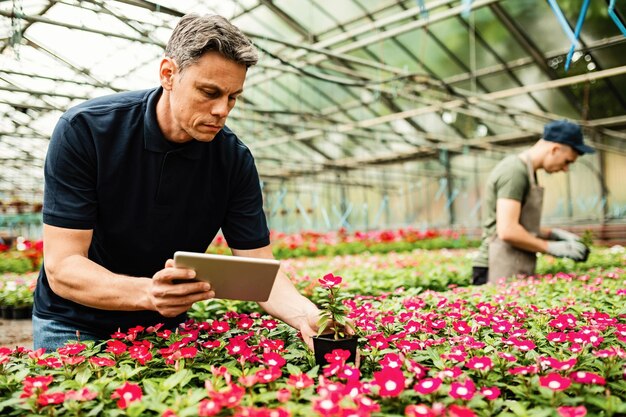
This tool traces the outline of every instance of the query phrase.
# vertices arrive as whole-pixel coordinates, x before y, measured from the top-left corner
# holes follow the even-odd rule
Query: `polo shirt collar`
[[[149,151],[161,153],[173,152],[189,159],[200,159],[202,143],[198,141],[194,140],[184,145],[179,146],[167,140],[158,125],[156,113],[156,108],[158,100],[161,96],[163,90],[161,86],[148,93],[144,107],[144,148]]]

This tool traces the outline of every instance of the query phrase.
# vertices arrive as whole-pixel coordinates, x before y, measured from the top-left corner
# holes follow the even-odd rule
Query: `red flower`
[[[115,355],[120,355],[125,352],[129,348],[126,344],[121,341],[117,340],[109,340],[111,341],[107,341],[107,347],[106,352],[112,353]]]
[[[129,348],[129,353],[130,357],[136,360],[142,365],[145,365],[146,362],[152,359],[152,354],[149,349],[149,348],[144,345],[135,345]]]
[[[51,393],[49,392],[41,393],[37,399],[37,405],[44,406],[63,403],[65,399],[65,392],[55,392]]]
[[[26,376],[22,382],[23,386],[23,391],[19,398],[26,398],[31,396],[35,393],[40,393],[45,391],[48,389],[48,385],[53,381],[53,376],[38,376],[34,377]]]
[[[453,398],[458,399],[462,399],[468,401],[472,399],[476,390],[475,385],[471,379],[467,379],[464,383],[452,382],[451,385],[449,395]]]
[[[279,368],[283,367],[286,363],[286,361],[280,354],[273,352],[263,353],[263,361],[266,365],[271,366],[275,366]]]
[[[71,366],[77,365],[85,361],[87,359],[83,356],[62,356],[61,359],[63,363],[69,365],[73,365]]]
[[[556,373],[550,373],[546,375],[539,378],[540,386],[548,388],[554,391],[562,391],[568,388],[571,384],[571,380],[560,375]]]
[[[118,408],[125,409],[129,406],[131,402],[137,401],[141,400],[142,396],[142,391],[139,385],[127,382],[125,382],[124,385],[116,389],[111,395],[111,399],[118,399],[117,404]]]
[[[216,320],[212,322],[211,328],[214,333],[224,333],[231,329],[227,321],[218,321]]]
[[[376,383],[380,388],[379,395],[383,397],[397,397],[402,393],[405,387],[406,380],[401,370],[390,368],[385,368],[382,370],[374,373],[374,378]]]
[[[480,391],[480,392],[483,396],[489,400],[493,400],[497,399],[500,395],[502,391],[498,388],[494,386],[495,387],[483,387]]]
[[[250,347],[246,343],[245,339],[241,338],[241,336],[237,336],[230,339],[228,344],[226,346],[227,351],[231,355],[240,355],[247,356],[251,351]]]
[[[329,289],[341,284],[343,278],[339,276],[335,276],[331,273],[330,273],[319,279],[319,282],[322,287]]]
[[[43,359],[39,359],[37,362],[38,365],[46,366],[52,368],[59,368],[63,365],[59,358],[53,357],[48,357],[50,358]]]
[[[81,343],[76,343],[74,344],[67,344],[57,350],[59,354],[64,355],[75,355],[81,352],[86,349],[86,345],[85,345]]]
[[[583,417],[587,414],[587,410],[584,405],[579,406],[562,406],[557,409],[558,414],[562,417]]]
[[[97,366],[105,367],[106,366],[113,366],[117,363],[115,361],[109,358],[103,357],[90,357],[89,362]]]
[[[475,417],[475,413],[470,409],[469,408],[453,404],[448,407],[447,412],[447,416],[452,417]]]
[[[324,357],[329,364],[339,363],[342,364],[346,363],[347,359],[350,357],[350,351],[342,349],[335,349],[329,353],[325,354]]]
[[[425,395],[429,394],[436,391],[441,385],[443,381],[439,378],[425,378],[417,383],[414,387],[414,390],[420,394]]]

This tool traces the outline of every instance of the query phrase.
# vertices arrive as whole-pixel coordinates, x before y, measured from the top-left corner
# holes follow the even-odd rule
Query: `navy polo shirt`
[[[156,89],[122,93],[90,100],[67,111],[60,119],[51,138],[45,164],[45,182],[43,220],[45,224],[64,228],[93,230],[93,237],[88,253],[89,259],[115,273],[140,277],[152,277],[177,250],[204,252],[220,228],[231,248],[242,249],[260,248],[269,244],[269,234],[262,206],[262,195],[257,171],[250,150],[225,126],[210,143],[194,141],[183,144],[175,144],[166,140],[157,124],[156,105],[163,89]],[[123,330],[138,325],[150,325],[161,322],[171,326],[184,320],[184,316],[168,319],[153,311],[106,311],[84,306],[58,296],[50,288],[45,270],[42,266],[35,294],[34,314],[40,318],[57,320],[106,338],[119,328]]]

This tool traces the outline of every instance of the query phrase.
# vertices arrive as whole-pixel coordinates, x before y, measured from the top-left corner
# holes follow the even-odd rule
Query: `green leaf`
[[[188,369],[183,369],[171,375],[161,383],[161,387],[165,390],[168,391],[175,387],[180,385],[181,387],[187,384],[193,377],[193,372]]]
[[[521,417],[529,417],[529,414],[527,409],[528,403],[529,402],[521,402],[508,400],[504,402],[506,405],[516,416]]]
[[[286,363],[286,366],[288,374],[296,375],[301,374],[304,372],[298,367],[290,363]]]
[[[76,381],[81,387],[86,385],[93,373],[90,368],[86,367],[79,371],[74,378]]]

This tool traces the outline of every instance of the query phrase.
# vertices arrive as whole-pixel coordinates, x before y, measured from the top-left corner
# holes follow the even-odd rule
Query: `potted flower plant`
[[[321,312],[318,324],[318,335],[313,339],[315,359],[317,364],[321,366],[328,363],[324,356],[336,349],[341,349],[349,351],[350,355],[347,361],[354,362],[356,358],[357,346],[358,338],[346,331],[352,327],[347,317],[347,307],[342,303],[346,297],[339,294],[342,278],[329,273],[319,280],[322,290],[326,295],[319,305]]]

